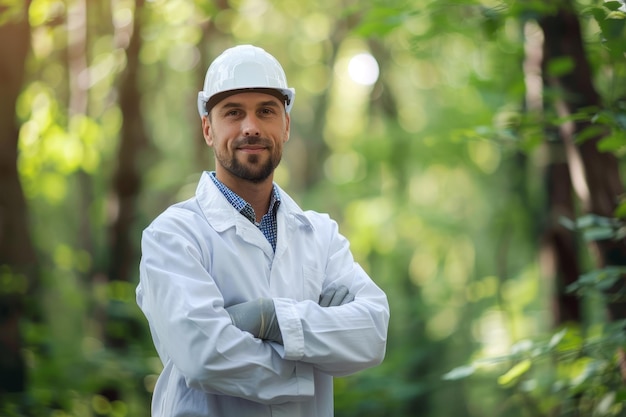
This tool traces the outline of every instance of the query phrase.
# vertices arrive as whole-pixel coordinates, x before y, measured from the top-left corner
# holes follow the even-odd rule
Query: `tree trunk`
[[[111,246],[111,252],[109,278],[113,280],[130,281],[136,270],[136,254],[133,236],[133,226],[136,214],[136,203],[142,187],[142,175],[140,165],[142,154],[149,144],[141,109],[141,93],[139,87],[139,72],[140,66],[139,55],[142,44],[141,35],[144,0],[136,0],[135,5],[134,23],[129,45],[126,50],[127,64],[119,89],[120,104],[123,120],[117,158],[117,169],[114,175],[113,189],[115,202],[117,206],[116,217],[110,230]]]
[[[583,319],[579,297],[566,291],[567,286],[575,282],[580,276],[579,253],[577,242],[573,233],[560,224],[560,218],[565,217],[570,219],[575,217],[573,191],[568,167],[563,154],[562,147],[557,144],[551,144],[550,147],[557,147],[556,151],[551,152],[552,156],[545,171],[545,181],[547,193],[547,205],[546,209],[547,217],[546,227],[542,239],[540,256],[542,269],[544,276],[553,278],[555,292],[552,302],[552,311],[553,325],[558,326],[568,322],[582,323]]]
[[[546,200],[540,243],[540,267],[543,276],[554,291],[550,301],[552,310],[552,326],[558,326],[568,322],[582,322],[582,312],[579,298],[575,295],[567,292],[566,287],[576,281],[580,275],[579,254],[576,236],[559,222],[561,217],[571,219],[575,217],[575,200],[566,153],[562,141],[551,139],[559,136],[555,129],[544,129],[544,135],[547,139],[543,151],[548,155],[543,175]],[[525,54],[523,66],[526,91],[524,105],[525,111],[539,120],[545,118],[544,109],[551,104],[545,100],[544,91],[546,87],[543,68],[545,64],[543,49],[544,45],[544,36],[539,26],[535,22],[529,21],[524,24],[525,44]]]
[[[0,26],[0,106],[0,276],[3,282],[0,292],[0,401],[3,393],[24,391],[26,383],[26,371],[21,352],[21,339],[18,325],[21,319],[23,302],[27,290],[32,289],[36,279],[36,256],[30,236],[26,202],[21,185],[17,168],[19,127],[15,111],[17,99],[24,83],[25,63],[30,47],[30,30],[27,13],[30,2],[26,0],[22,7],[22,13],[19,18]]]
[[[559,117],[568,117],[584,108],[599,108],[602,104],[599,96],[592,82],[592,71],[584,50],[580,24],[571,2],[563,2],[555,14],[543,16],[538,22],[543,31],[545,39],[543,69],[545,84],[553,90],[562,92],[553,104]],[[612,217],[618,204],[618,197],[625,191],[620,179],[617,157],[611,153],[600,152],[597,146],[602,137],[598,136],[579,144],[575,143],[575,135],[587,127],[590,121],[585,120],[576,122],[565,122],[560,126],[559,135],[565,145],[572,182],[587,212],[604,217]],[[623,240],[618,241],[606,239],[596,242],[594,246],[597,257],[597,267],[601,268],[608,265],[626,266],[626,246]],[[567,56],[572,60],[573,69],[566,74],[555,76],[550,75],[547,70],[550,60]],[[623,303],[609,303],[608,308],[613,319],[626,319],[626,310]],[[619,288],[623,288],[623,282],[619,282]]]

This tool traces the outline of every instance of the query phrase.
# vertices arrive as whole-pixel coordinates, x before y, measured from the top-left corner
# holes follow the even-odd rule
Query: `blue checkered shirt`
[[[260,222],[256,222],[256,218],[255,213],[251,205],[231,190],[224,184],[216,178],[214,170],[210,176],[214,183],[233,207],[244,216],[259,228],[272,246],[273,250],[276,251],[277,233],[277,211],[280,204],[280,195],[276,186],[273,186],[273,190],[270,201],[269,210],[262,218]]]

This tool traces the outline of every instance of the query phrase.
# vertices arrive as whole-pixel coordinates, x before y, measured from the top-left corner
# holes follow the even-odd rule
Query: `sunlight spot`
[[[312,42],[312,43],[321,42],[328,39],[330,35],[332,25],[328,16],[322,13],[312,13],[305,18],[302,23],[302,30],[306,33],[308,40]]]
[[[493,142],[474,140],[467,143],[469,157],[473,161],[475,165],[485,173],[490,174],[494,173],[500,164],[501,157],[499,148],[496,147]]]
[[[493,309],[485,312],[481,318],[474,322],[472,332],[476,341],[482,343],[482,353],[484,357],[489,357],[503,355],[507,353],[511,343],[507,328],[507,322],[506,315],[502,311]]]
[[[348,67],[348,72],[351,79],[358,84],[369,86],[374,84],[377,80],[379,76],[379,67],[375,58],[370,53],[359,53],[351,58]]]
[[[449,308],[444,308],[440,310],[426,322],[426,332],[431,340],[442,340],[453,334],[457,327],[459,317],[456,310]]]
[[[435,279],[437,271],[439,258],[437,254],[432,252],[432,248],[418,248],[414,253],[409,264],[409,275],[413,284],[420,286],[427,286]]]
[[[363,158],[359,153],[347,151],[349,152],[334,153],[330,155],[324,164],[324,171],[328,179],[337,184],[343,184],[359,180],[363,178],[365,173],[363,168],[365,164]]]
[[[171,68],[177,71],[182,72],[188,71],[195,67],[200,62],[200,54],[197,48],[193,44],[187,43],[180,43],[174,48],[170,49],[168,56],[168,63]]]
[[[113,17],[112,21],[115,28],[125,28],[133,23],[133,11],[128,7],[116,7],[113,11]]]

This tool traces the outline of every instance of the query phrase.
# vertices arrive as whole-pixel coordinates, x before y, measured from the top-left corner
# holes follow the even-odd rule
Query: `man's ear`
[[[203,115],[202,118],[202,130],[205,141],[206,142],[208,146],[213,146],[213,140],[211,130],[211,126],[210,122],[209,117],[208,115]]]
[[[286,142],[289,140],[290,136],[290,114],[288,113],[286,113],[286,122],[285,135],[284,142]]]

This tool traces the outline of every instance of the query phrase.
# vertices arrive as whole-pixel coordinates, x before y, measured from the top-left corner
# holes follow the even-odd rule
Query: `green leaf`
[[[402,25],[410,14],[401,9],[396,9],[388,7],[374,7],[367,12],[367,13],[360,24],[354,29],[353,33],[357,35],[366,37],[376,35],[380,36],[385,35]]]
[[[548,63],[547,70],[549,75],[557,77],[566,75],[572,72],[575,66],[575,64],[572,57],[566,56],[551,59]]]
[[[616,209],[614,213],[614,216],[618,218],[626,218],[626,201],[622,201]]]
[[[582,231],[584,239],[589,242],[594,241],[616,238],[619,229],[621,225],[617,219],[591,214],[590,214],[577,218],[575,222],[563,216],[559,218],[559,223],[568,230],[575,231],[579,230]]]
[[[611,392],[606,393],[596,406],[594,414],[601,415],[608,415],[609,411],[615,403],[615,398],[616,396],[614,391],[609,391]]]
[[[626,13],[623,12],[619,10],[614,10],[616,11],[612,11],[607,15],[607,19],[626,19]]]
[[[578,144],[582,143],[589,139],[593,138],[598,137],[606,133],[607,128],[601,125],[590,125],[576,134],[575,139]]]
[[[598,144],[598,149],[603,152],[611,152],[619,150],[626,146],[626,132],[619,130],[614,130],[612,134],[602,139]]]
[[[474,373],[476,369],[473,365],[467,365],[459,367],[453,369],[441,377],[445,380],[457,380],[469,377]]]
[[[530,359],[525,359],[515,365],[509,370],[498,378],[498,384],[504,386],[508,386],[512,385],[523,375],[531,369],[532,363]]]
[[[620,389],[617,393],[616,397],[616,401],[621,402],[625,402],[626,400],[626,389]]]
[[[591,227],[584,230],[583,234],[585,241],[590,242],[610,239],[614,237],[615,233],[612,227],[603,227]]]
[[[568,292],[579,290],[583,287],[594,288],[600,290],[605,290],[609,288],[626,273],[626,267],[609,266],[602,269],[594,270],[580,276],[580,278],[574,283],[567,287]]]
[[[548,349],[551,350],[558,346],[558,344],[562,341],[568,330],[567,328],[564,328],[552,336],[550,341],[548,345]]]
[[[524,353],[529,352],[534,348],[534,344],[531,340],[525,339],[516,343],[511,347],[511,351],[512,355],[518,355]]]
[[[616,11],[620,9],[623,5],[622,2],[613,0],[615,1],[606,1],[603,6],[612,11]]]
[[[560,216],[558,220],[559,224],[566,228],[567,229],[572,231],[576,230],[576,223],[572,220],[564,216]]]
[[[600,216],[593,214],[590,214],[579,217],[576,222],[577,228],[584,228],[596,226],[611,226],[614,224],[614,220],[608,217]]]

